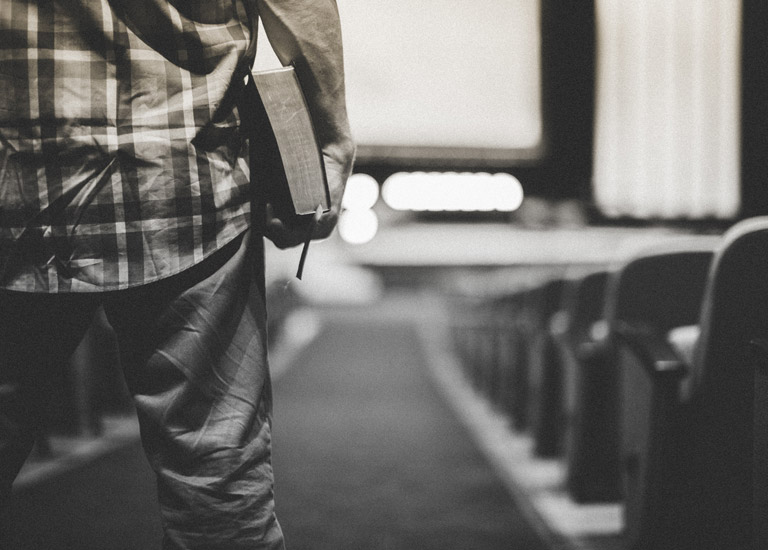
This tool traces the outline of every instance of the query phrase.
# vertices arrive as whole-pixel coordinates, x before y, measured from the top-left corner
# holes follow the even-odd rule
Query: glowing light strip
[[[522,203],[524,195],[522,187],[518,179],[509,174],[503,173],[492,174],[488,173],[423,172],[403,173],[395,173],[385,181],[382,188],[382,197],[388,206],[396,210],[425,211],[449,211],[466,212],[489,211],[511,212],[517,210]]]

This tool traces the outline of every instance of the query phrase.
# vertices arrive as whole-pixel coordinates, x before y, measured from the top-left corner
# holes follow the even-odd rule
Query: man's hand
[[[337,224],[341,208],[341,204],[346,183],[351,171],[353,156],[351,145],[342,152],[333,156],[324,153],[324,160],[331,200],[331,209],[327,212],[315,214],[313,221],[311,216],[297,216],[287,220],[281,220],[275,216],[271,205],[267,203],[265,234],[278,248],[285,249],[303,244],[314,221],[312,236],[313,240],[324,239],[330,236]],[[340,155],[344,160],[336,160]]]

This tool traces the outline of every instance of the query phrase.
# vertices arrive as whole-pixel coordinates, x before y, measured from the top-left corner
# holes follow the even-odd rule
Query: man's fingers
[[[278,248],[283,249],[290,248],[302,244],[306,239],[307,232],[310,230],[309,219],[295,220],[299,223],[288,223],[274,216],[274,211],[271,205],[267,203],[266,208],[265,236],[273,242]]]

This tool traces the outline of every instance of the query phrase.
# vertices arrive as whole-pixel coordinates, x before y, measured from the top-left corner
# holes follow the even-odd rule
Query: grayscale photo
[[[768,550],[768,40],[768,4],[756,0],[136,0],[0,0],[0,550]]]

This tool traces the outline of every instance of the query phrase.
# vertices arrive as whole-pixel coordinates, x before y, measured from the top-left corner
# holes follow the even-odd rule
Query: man
[[[300,243],[306,229],[291,220],[277,220],[250,204],[262,181],[249,182],[248,147],[238,106],[247,105],[244,81],[255,55],[258,16],[282,62],[294,62],[321,140],[334,207],[318,221],[314,235],[321,239],[332,232],[353,154],[344,101],[344,82],[339,19],[334,0],[0,0],[0,533],[4,533],[11,485],[38,434],[51,366],[72,353],[97,307],[103,307],[118,337],[122,365],[137,408],[144,448],[157,476],[165,549],[228,549],[283,548],[282,534],[274,516],[270,459],[271,396],[266,352],[262,233],[282,248]]]

